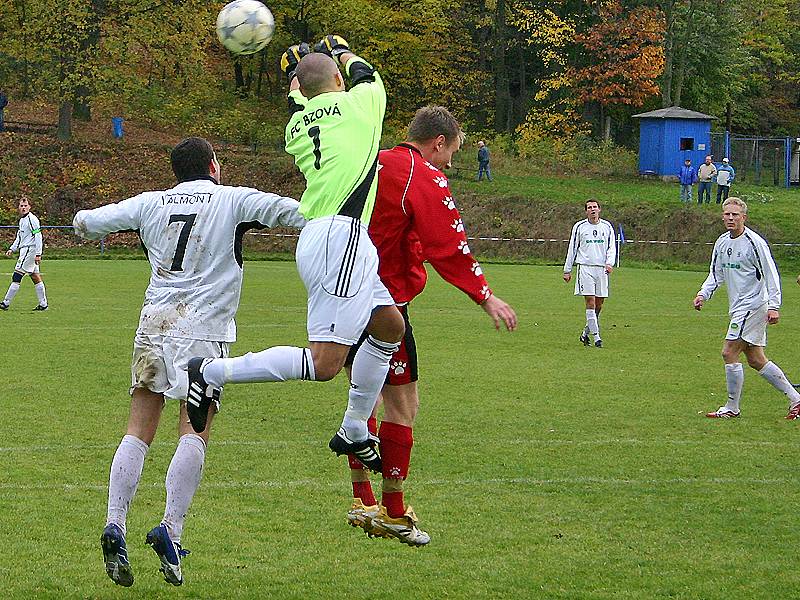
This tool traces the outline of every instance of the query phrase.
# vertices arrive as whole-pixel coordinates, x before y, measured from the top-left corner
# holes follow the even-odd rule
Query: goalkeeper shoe
[[[790,408],[785,418],[785,419],[790,420],[797,420],[800,416],[800,402]]]
[[[579,340],[583,345],[587,347],[591,345],[591,341],[588,334],[585,331],[580,334]]]
[[[737,418],[740,416],[740,412],[731,410],[725,406],[723,406],[713,412],[706,413],[706,417],[711,418],[723,418],[721,419]]]
[[[375,535],[385,534],[388,537],[393,537],[403,543],[413,547],[418,547],[426,545],[430,542],[430,537],[428,533],[418,528],[417,524],[418,520],[411,506],[408,506],[403,516],[395,518],[391,517],[386,512],[385,507],[381,507],[380,513],[371,519],[371,524],[375,531]]]
[[[146,543],[151,546],[154,551],[158,556],[161,563],[160,571],[163,573],[165,581],[175,586],[180,586],[183,582],[181,567],[181,558],[189,554],[189,551],[181,548],[180,544],[172,541],[167,531],[166,527],[163,523],[153,529],[146,535]]]
[[[188,417],[195,432],[200,433],[206,430],[208,412],[212,402],[219,404],[220,396],[220,388],[214,388],[207,383],[202,372],[205,365],[213,359],[208,358],[194,357],[188,361],[187,367],[188,383],[189,381],[186,406]]]
[[[360,498],[354,498],[352,506],[347,515],[347,522],[353,527],[357,527],[362,529],[371,537],[389,537],[386,533],[376,530],[372,524],[372,519],[378,515],[381,509],[379,505],[365,506]]]
[[[115,584],[127,587],[133,586],[134,581],[133,572],[128,560],[125,538],[123,533],[119,526],[115,524],[108,524],[105,528],[100,540],[103,553],[106,571],[109,577]]]
[[[333,436],[329,443],[329,449],[338,455],[345,455],[352,454],[367,468],[379,474],[382,469],[381,459],[376,450],[378,439],[375,435],[369,434],[367,439],[362,441],[351,441],[341,427],[338,432]]]

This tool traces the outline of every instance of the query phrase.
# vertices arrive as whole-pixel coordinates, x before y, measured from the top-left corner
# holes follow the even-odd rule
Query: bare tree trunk
[[[63,141],[70,140],[71,136],[72,111],[73,107],[72,102],[64,100],[59,104],[59,113],[57,135],[58,139]]]
[[[666,108],[673,105],[672,98],[673,61],[674,49],[674,31],[675,27],[674,16],[674,4],[675,0],[664,0],[663,7],[666,22],[666,26],[664,40],[664,56],[665,60],[664,69],[663,80],[661,88],[662,96],[662,107]]]
[[[692,41],[693,30],[694,26],[694,0],[689,0],[689,9],[687,15],[687,20],[685,30],[685,34],[680,49],[677,72],[675,76],[674,92],[673,96],[675,105],[680,106],[682,98],[682,90],[686,72],[686,68],[688,49]]]
[[[508,69],[505,61],[506,45],[505,0],[497,0],[494,25],[493,66],[495,73],[495,128],[498,132],[507,131],[509,127],[509,113],[510,95]]]
[[[100,22],[106,11],[106,0],[91,0],[91,12],[88,19],[88,32],[85,39],[81,43],[81,54],[89,55],[94,54],[99,45],[101,36]],[[75,95],[75,102],[73,108],[73,117],[86,121],[91,121],[91,99],[94,94],[93,86],[88,83],[83,83],[76,88]]]

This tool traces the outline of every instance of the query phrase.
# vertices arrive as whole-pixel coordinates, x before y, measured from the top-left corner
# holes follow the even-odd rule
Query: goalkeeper
[[[380,473],[382,465],[376,449],[377,438],[369,433],[367,424],[387,374],[390,358],[397,349],[405,331],[404,320],[378,275],[378,254],[366,231],[376,198],[378,150],[386,104],[384,85],[377,71],[367,62],[353,54],[340,36],[326,36],[312,53],[306,43],[289,48],[282,58],[282,66],[290,82],[289,105],[292,114],[285,130],[286,148],[307,181],[298,211],[309,221],[299,238],[296,253],[297,268],[307,290],[308,348],[280,346],[234,358],[193,360],[189,365],[190,388],[187,409],[195,430],[202,431],[214,391],[227,383],[278,381],[301,379],[324,381],[334,378],[342,369],[350,347],[357,343],[364,328],[369,335],[354,357],[348,403],[341,426],[328,445],[337,454],[353,454],[367,467]],[[347,91],[340,66],[349,77],[352,85]]]

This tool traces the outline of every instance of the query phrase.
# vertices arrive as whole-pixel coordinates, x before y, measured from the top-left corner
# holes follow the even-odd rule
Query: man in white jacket
[[[32,310],[39,311],[45,311],[48,307],[44,283],[39,271],[43,247],[43,242],[39,220],[31,211],[31,206],[28,198],[22,197],[17,205],[20,216],[18,233],[10,248],[6,251],[6,256],[10,257],[14,252],[19,251],[19,257],[12,277],[12,281],[0,306],[0,310],[7,311],[19,289],[21,282],[25,275],[29,275],[34,284],[39,304]]]
[[[97,240],[114,231],[137,230],[150,263],[151,273],[134,342],[131,370],[131,405],[126,434],[117,449],[111,465],[106,526],[100,539],[107,573],[114,582],[125,587],[134,584],[125,541],[127,513],[139,481],[147,453],[156,433],[166,398],[179,401],[179,442],[166,475],[166,506],[162,521],[147,534],[146,541],[158,555],[165,580],[173,585],[182,585],[181,557],[186,554],[180,543],[186,515],[200,482],[210,428],[198,434],[189,425],[185,401],[188,387],[187,362],[193,355],[228,356],[229,346],[236,338],[235,320],[243,279],[242,236],[248,229],[280,226],[302,227],[306,221],[298,212],[298,201],[249,188],[220,186],[220,165],[209,142],[192,136],[179,143],[171,152],[172,169],[179,183],[169,190],[143,193],[118,203],[78,212],[72,222],[78,236]],[[218,406],[221,389],[207,412],[209,424]]]
[[[778,323],[781,300],[781,290],[779,274],[767,242],[759,235],[745,226],[748,205],[739,198],[731,197],[723,203],[723,220],[727,231],[716,240],[712,256],[709,274],[693,301],[694,308],[699,311],[723,283],[727,285],[730,321],[722,352],[725,367],[728,396],[728,402],[715,411],[707,413],[708,418],[734,418],[740,415],[740,400],[744,379],[744,374],[740,356],[744,352],[749,365],[789,399],[789,409],[786,419],[795,420],[800,414],[800,395],[777,365],[766,358],[764,351],[767,341],[766,325]]]

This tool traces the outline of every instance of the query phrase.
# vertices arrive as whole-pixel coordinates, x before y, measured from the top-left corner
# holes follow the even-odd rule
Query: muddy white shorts
[[[378,256],[376,248],[368,236],[367,229],[359,220],[339,215],[313,219],[303,228],[298,241],[296,252],[296,262],[299,274],[308,292],[307,325],[309,341],[334,342],[349,345],[356,344],[368,323],[373,309],[380,306],[393,305],[394,301],[378,276]]]
[[[135,388],[144,388],[158,394],[163,394],[165,398],[182,400],[186,398],[188,389],[188,376],[186,370],[188,360],[195,356],[227,358],[229,354],[229,344],[225,342],[197,340],[157,335],[137,334],[135,338],[131,368],[131,395]]]
[[[575,290],[574,295],[602,297],[604,298],[608,297],[609,279],[604,266],[592,266],[578,265],[577,272],[575,279]]]
[[[39,273],[39,265],[35,263],[36,253],[34,247],[24,247],[20,249],[19,257],[14,270],[18,272],[23,272],[28,274]]]
[[[742,310],[731,313],[730,318],[730,322],[725,339],[732,341],[741,339],[751,345],[765,347],[767,344],[767,316],[768,306],[765,304],[754,310]]]

